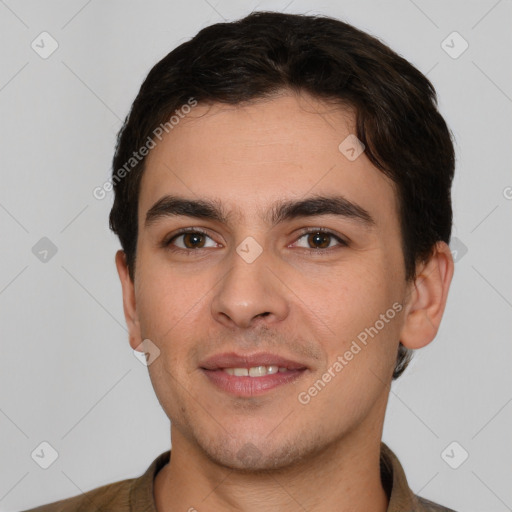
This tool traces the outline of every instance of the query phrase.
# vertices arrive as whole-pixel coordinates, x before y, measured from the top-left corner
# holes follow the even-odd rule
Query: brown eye
[[[295,244],[300,247],[307,249],[312,249],[315,251],[322,249],[334,249],[338,246],[347,247],[348,243],[334,233],[320,229],[311,229],[306,231],[300,236]]]
[[[217,246],[217,244],[204,232],[196,230],[186,230],[188,231],[183,231],[175,235],[162,245],[170,249],[185,250],[194,250]]]
[[[331,235],[327,233],[318,232],[316,233],[310,233],[308,236],[308,243],[314,248],[327,248],[330,243]]]
[[[199,248],[203,247],[205,242],[204,238],[205,238],[203,234],[193,232],[195,233],[187,233],[183,235],[183,240],[185,247],[190,249]]]

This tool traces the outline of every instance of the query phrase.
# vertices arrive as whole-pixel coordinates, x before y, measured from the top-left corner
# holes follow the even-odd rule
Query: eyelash
[[[161,245],[164,248],[173,252],[183,252],[188,255],[192,255],[192,253],[202,251],[200,250],[205,248],[189,249],[185,249],[177,247],[172,247],[172,242],[182,235],[189,234],[200,234],[206,236],[211,239],[207,232],[199,228],[184,228],[179,230],[170,237],[164,240]],[[331,236],[333,238],[338,242],[341,247],[348,247],[349,243],[331,231],[325,228],[306,228],[308,229],[302,230],[296,241],[298,241],[306,235],[320,233]],[[319,255],[331,252],[336,247],[329,247],[324,249],[320,248],[313,248],[305,249],[312,251],[315,255]]]

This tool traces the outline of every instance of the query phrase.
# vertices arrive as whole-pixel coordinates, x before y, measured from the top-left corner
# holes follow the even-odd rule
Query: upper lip
[[[308,367],[301,363],[272,353],[262,352],[251,354],[239,354],[232,352],[215,355],[203,361],[200,365],[201,368],[208,370],[214,370],[226,368],[248,368],[260,366],[268,366],[273,365],[293,370],[305,369]]]

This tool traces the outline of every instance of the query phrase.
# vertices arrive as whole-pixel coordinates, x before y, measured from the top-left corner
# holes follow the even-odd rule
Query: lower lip
[[[222,370],[210,370],[202,369],[203,372],[212,383],[222,390],[231,394],[241,397],[249,397],[259,395],[277,387],[283,385],[293,382],[302,376],[306,370],[290,370],[286,372],[280,372],[259,377],[239,376],[231,375]]]

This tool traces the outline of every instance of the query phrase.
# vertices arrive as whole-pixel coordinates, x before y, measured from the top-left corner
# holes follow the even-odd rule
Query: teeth
[[[267,374],[267,368],[264,366],[259,366],[257,367],[253,367],[249,369],[249,372],[248,372],[251,377],[257,377],[262,376]]]
[[[239,376],[244,376],[257,377],[264,376],[270,374],[274,374],[280,372],[285,372],[289,371],[285,368],[273,365],[268,366],[262,366],[252,367],[248,369],[246,368],[225,368],[222,370],[230,375]]]

